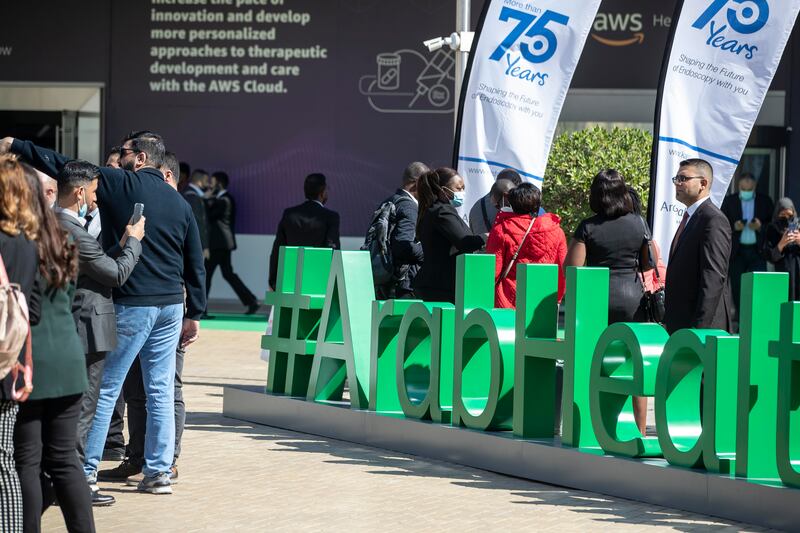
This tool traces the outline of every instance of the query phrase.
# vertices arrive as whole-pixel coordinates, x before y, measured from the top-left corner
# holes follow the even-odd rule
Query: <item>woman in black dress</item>
[[[414,281],[415,292],[424,301],[455,302],[456,258],[460,254],[474,252],[485,246],[484,236],[473,234],[456,209],[463,204],[465,186],[463,178],[454,170],[449,168],[440,168],[422,175],[418,180],[417,189],[419,200],[419,209],[417,227],[417,237],[423,247],[424,263]]]
[[[605,267],[609,269],[609,301],[608,320],[609,324],[620,322],[645,322],[647,317],[642,301],[644,291],[641,280],[639,266],[641,260],[645,270],[650,270],[643,219],[635,213],[624,179],[616,170],[608,169],[596,175],[590,187],[589,205],[595,215],[582,221],[574,233],[564,266]],[[647,398],[634,396],[633,407],[635,420],[643,436],[646,430]]]
[[[773,264],[777,272],[787,272],[789,276],[789,300],[800,300],[800,232],[796,210],[791,198],[782,198],[777,202],[772,220],[767,227],[762,251],[765,258]]]

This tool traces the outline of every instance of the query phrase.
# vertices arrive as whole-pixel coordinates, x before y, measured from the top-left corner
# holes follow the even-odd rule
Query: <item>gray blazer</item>
[[[117,244],[106,254],[99,243],[93,238],[75,218],[60,211],[57,215],[61,225],[73,238],[79,253],[79,268],[77,284],[72,306],[73,314],[85,353],[105,352],[113,350],[117,343],[115,313],[112,298],[112,288],[119,287],[125,283],[138,262],[141,251],[141,244],[136,238],[128,238],[122,250]]]

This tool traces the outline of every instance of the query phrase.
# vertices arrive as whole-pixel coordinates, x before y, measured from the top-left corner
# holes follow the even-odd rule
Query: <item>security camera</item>
[[[447,37],[440,37],[428,40],[423,43],[431,53],[442,49],[445,45],[449,46],[451,50],[465,52],[469,52],[471,48],[474,37],[474,32],[456,32]]]
[[[434,52],[439,50],[444,47],[447,43],[445,39],[441,37],[434,38],[424,41],[424,46],[426,46],[430,52]]]

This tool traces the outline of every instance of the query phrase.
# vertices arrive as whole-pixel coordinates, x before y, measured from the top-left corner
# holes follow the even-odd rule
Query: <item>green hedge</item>
[[[592,179],[601,169],[612,168],[620,172],[629,184],[641,194],[646,209],[649,187],[650,158],[652,145],[652,135],[645,130],[630,128],[620,128],[606,129],[596,126],[588,129],[563,134],[556,138],[550,154],[543,187],[543,206],[549,211],[558,214],[562,220],[562,227],[569,237],[581,220],[593,214],[589,208],[588,194]]]

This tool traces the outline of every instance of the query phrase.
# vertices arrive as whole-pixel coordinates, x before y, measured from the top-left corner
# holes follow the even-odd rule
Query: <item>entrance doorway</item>
[[[757,193],[768,195],[774,202],[785,195],[786,158],[788,138],[786,129],[782,127],[756,126],[753,131],[740,161],[736,174],[750,173],[757,179]],[[732,180],[732,193],[736,180]]]
[[[102,84],[90,85],[81,85],[69,84],[61,85],[14,83],[0,83],[0,131],[4,134],[32,141],[44,147],[53,149],[69,157],[83,159],[96,164],[103,164],[102,155]]]

